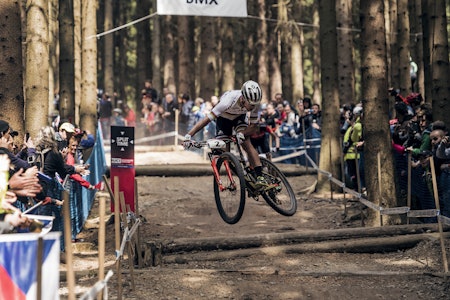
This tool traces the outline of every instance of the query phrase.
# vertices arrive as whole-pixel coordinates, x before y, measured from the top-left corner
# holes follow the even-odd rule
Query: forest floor
[[[395,249],[359,251],[348,246],[357,239],[345,241],[339,246],[330,246],[331,240],[320,241],[314,237],[327,232],[339,232],[361,228],[360,205],[356,202],[350,202],[341,194],[336,193],[332,195],[302,194],[317,179],[313,174],[288,178],[298,197],[298,211],[293,217],[285,217],[277,214],[262,200],[247,199],[244,215],[236,225],[229,225],[221,220],[214,202],[212,176],[169,177],[165,176],[137,176],[139,211],[143,222],[139,229],[139,235],[142,245],[161,245],[162,252],[155,256],[155,261],[141,268],[134,267],[132,273],[127,259],[122,260],[122,299],[340,299],[448,299],[450,284],[443,271],[443,259],[439,236],[435,230],[423,230],[426,237],[411,246]],[[86,228],[79,236],[85,242],[73,244],[74,254],[73,266],[76,276],[76,292],[78,296],[87,291],[97,281],[98,201],[95,201]],[[114,264],[115,258],[114,224],[108,223],[106,245],[106,269],[116,271]],[[108,282],[109,299],[118,299],[117,273]],[[61,264],[61,280],[60,295],[65,300],[68,292],[65,277],[67,265]],[[293,237],[299,235],[312,236],[308,242],[286,242],[286,237]],[[216,249],[195,248],[203,243],[217,243]],[[235,246],[245,240],[248,244],[262,239],[266,242],[259,245]],[[160,162],[167,159],[168,153],[154,159]],[[171,252],[163,249],[175,249],[177,245],[185,249]],[[108,199],[107,208],[109,212],[109,194],[103,193]],[[171,163],[177,163],[177,158],[172,158]]]

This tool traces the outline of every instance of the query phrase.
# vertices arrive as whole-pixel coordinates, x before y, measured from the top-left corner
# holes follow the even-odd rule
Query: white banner
[[[179,15],[202,16],[231,17],[247,17],[247,0],[157,0],[157,13],[160,15]]]

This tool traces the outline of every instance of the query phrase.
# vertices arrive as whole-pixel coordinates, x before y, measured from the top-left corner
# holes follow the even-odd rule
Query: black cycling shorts
[[[233,120],[232,120],[225,118],[219,116],[216,121],[216,137],[218,138],[231,136],[233,133],[233,128],[236,132],[240,132],[246,129],[248,126],[246,115],[240,115],[240,116]]]

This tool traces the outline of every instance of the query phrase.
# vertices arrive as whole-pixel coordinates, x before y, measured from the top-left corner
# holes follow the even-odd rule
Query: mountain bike
[[[228,224],[235,224],[240,220],[243,214],[246,200],[246,194],[256,200],[261,196],[275,211],[285,216],[290,216],[294,215],[297,209],[297,202],[295,194],[286,177],[275,164],[262,156],[261,159],[263,170],[263,175],[269,185],[263,189],[258,189],[255,187],[256,175],[251,169],[241,146],[237,141],[235,135],[225,139],[209,139],[205,141],[191,141],[193,147],[198,148],[206,147],[210,149],[208,156],[210,160],[213,172],[214,180],[214,193],[216,205],[221,218]],[[229,151],[231,144],[237,150],[237,156]]]

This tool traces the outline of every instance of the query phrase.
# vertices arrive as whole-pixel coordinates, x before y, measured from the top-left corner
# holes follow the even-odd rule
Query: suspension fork
[[[224,186],[220,176],[219,171],[217,168],[217,160],[218,160],[220,156],[216,155],[215,155],[211,157],[211,164],[216,182],[221,192],[227,189],[228,188]],[[223,161],[226,171],[227,175],[231,183],[231,187],[232,185],[234,189],[236,187],[235,182],[233,177],[232,174],[231,168],[227,159]]]

